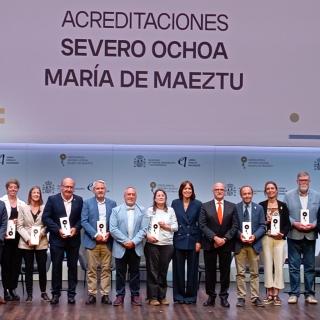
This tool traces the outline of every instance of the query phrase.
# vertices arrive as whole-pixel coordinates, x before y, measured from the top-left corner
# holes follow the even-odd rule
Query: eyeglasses
[[[214,189],[214,191],[226,191],[223,189]]]

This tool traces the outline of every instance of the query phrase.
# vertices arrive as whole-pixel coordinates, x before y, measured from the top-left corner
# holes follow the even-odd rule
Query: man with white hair
[[[297,174],[297,188],[289,191],[285,194],[284,201],[287,205],[289,210],[289,216],[292,227],[287,236],[288,250],[288,256],[290,280],[290,285],[291,289],[289,295],[288,304],[296,304],[300,295],[300,266],[303,261],[304,267],[304,272],[305,302],[311,304],[317,304],[317,300],[314,295],[313,285],[315,270],[315,250],[317,234],[317,215],[320,203],[320,193],[310,188],[310,184],[311,180],[308,172],[302,171]]]
[[[101,268],[100,277],[100,283],[101,303],[106,304],[112,304],[109,295],[111,288],[111,281],[112,239],[109,230],[109,226],[110,216],[113,208],[116,207],[116,202],[110,199],[106,198],[106,193],[107,189],[106,184],[103,180],[96,180],[93,184],[93,190],[94,196],[84,201],[81,216],[81,224],[84,230],[83,244],[86,249],[88,262],[87,282],[88,284],[88,298],[85,304],[95,304],[96,302],[98,276],[97,273],[97,268],[99,264]]]

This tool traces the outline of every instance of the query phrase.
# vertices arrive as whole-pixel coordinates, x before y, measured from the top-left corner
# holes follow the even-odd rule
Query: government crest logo
[[[140,155],[139,155],[135,157],[134,162],[134,167],[143,168],[141,167],[146,167],[146,160],[144,156]]]

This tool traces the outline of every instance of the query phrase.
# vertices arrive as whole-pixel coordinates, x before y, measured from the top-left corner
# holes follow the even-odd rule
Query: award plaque
[[[69,236],[71,235],[70,228],[71,230],[70,225],[70,223],[68,217],[64,217],[60,218],[61,229],[62,229],[65,236]]]
[[[154,237],[158,240],[159,240],[159,237],[160,227],[158,222],[159,221],[153,218],[152,220],[151,218],[151,223],[149,227],[149,234]]]
[[[15,225],[14,220],[8,220],[7,229],[7,239],[15,239],[16,227],[16,223]]]
[[[41,227],[39,226],[32,226],[31,229],[31,236],[30,243],[33,245],[39,245],[40,239],[40,235]]]
[[[103,220],[98,220],[97,223],[97,233],[103,236],[104,238],[106,235],[106,222]]]
[[[245,240],[249,240],[249,239],[252,234],[251,222],[242,222],[242,235]]]
[[[280,216],[278,215],[272,215],[271,219],[270,234],[272,235],[276,235],[280,233]]]
[[[309,209],[301,209],[300,212],[300,222],[305,225],[309,224]]]

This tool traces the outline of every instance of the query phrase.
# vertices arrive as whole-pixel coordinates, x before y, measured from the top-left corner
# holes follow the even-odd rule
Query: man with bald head
[[[112,253],[115,258],[116,272],[116,298],[113,303],[114,306],[121,306],[124,302],[125,292],[125,288],[127,269],[129,273],[129,283],[131,294],[131,305],[140,306],[142,304],[139,292],[140,288],[140,273],[139,268],[140,262],[140,258],[143,254],[143,241],[146,235],[149,221],[145,213],[145,209],[136,203],[137,196],[136,189],[132,187],[127,187],[124,192],[124,203],[112,209],[110,220],[110,232],[114,240],[113,245]]]
[[[61,294],[62,284],[62,267],[64,256],[66,256],[68,269],[68,304],[74,304],[75,300],[77,280],[77,264],[79,255],[81,220],[81,214],[83,202],[82,198],[74,194],[75,183],[73,179],[68,177],[63,179],[60,186],[61,192],[55,195],[49,197],[45,206],[42,218],[44,225],[46,225],[49,235],[50,251],[52,263],[52,298],[50,303],[54,305],[59,303],[59,298]],[[66,234],[61,223],[62,220],[69,221],[70,227],[70,234]],[[60,218],[66,218],[61,220]]]
[[[205,306],[214,306],[216,297],[216,290],[215,290],[217,274],[217,257],[219,257],[219,264],[221,289],[219,294],[222,306],[227,308],[231,306],[228,301],[228,291],[230,283],[230,267],[232,259],[233,240],[238,228],[238,222],[235,204],[224,200],[225,190],[224,183],[218,182],[213,185],[213,190],[214,199],[208,202],[202,204],[199,220],[199,226],[204,236],[203,239],[203,244],[205,268],[205,278],[206,292],[209,298],[202,304]]]

